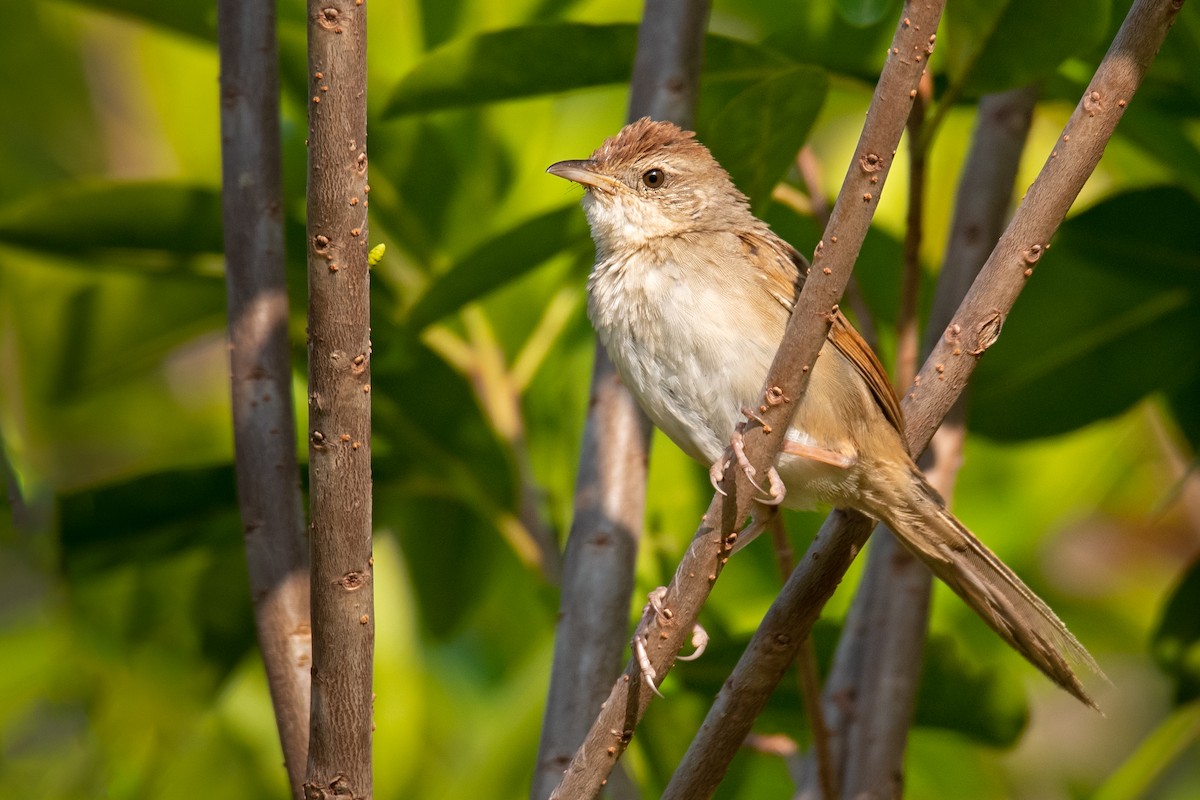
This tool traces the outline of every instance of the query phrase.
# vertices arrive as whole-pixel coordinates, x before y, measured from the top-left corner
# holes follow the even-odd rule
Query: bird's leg
[[[786,497],[786,488],[773,464],[767,471],[768,487],[766,490],[755,481],[757,470],[750,462],[745,452],[744,431],[746,423],[742,422],[736,427],[731,439],[727,453],[731,453],[751,484],[765,497],[756,498],[757,502],[765,505],[776,506],[780,505]],[[710,467],[710,482],[720,494],[725,495],[719,484],[729,463],[728,457],[724,456]],[[769,430],[766,422],[749,408],[743,407],[741,411],[749,421],[756,422],[765,429]]]
[[[857,461],[856,457],[801,442],[788,436],[781,447],[780,453],[804,458],[844,469],[853,466]]]
[[[656,695],[663,697],[656,685],[657,675],[651,664],[646,648],[648,641],[648,634],[635,634],[632,645],[644,682]],[[673,613],[665,605],[667,587],[661,585],[649,593],[647,602],[643,610],[643,624],[647,623],[650,613],[659,619],[661,625],[672,619]],[[691,642],[695,649],[693,653],[687,656],[677,656],[678,660],[690,661],[699,658],[707,647],[709,636],[701,625],[694,623]],[[639,629],[643,628],[641,623]]]

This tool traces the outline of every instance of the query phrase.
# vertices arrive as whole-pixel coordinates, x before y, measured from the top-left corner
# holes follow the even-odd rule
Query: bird
[[[722,473],[740,424],[758,399],[809,267],[804,257],[753,214],[747,198],[696,135],[669,122],[641,118],[604,141],[587,159],[558,161],[545,171],[584,187],[582,202],[597,255],[587,282],[587,314],[620,377],[652,422],[688,455]],[[973,609],[999,636],[1059,686],[1099,711],[1072,665],[1103,675],[1096,661],[1044,601],[948,510],[907,452],[900,404],[878,356],[839,310],[832,313],[832,323],[771,473],[771,501],[793,509],[821,504],[856,509],[888,525],[900,542]]]

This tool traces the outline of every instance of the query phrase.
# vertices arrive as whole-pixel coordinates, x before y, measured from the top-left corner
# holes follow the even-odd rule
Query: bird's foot
[[[744,436],[740,426],[732,435],[729,449],[724,457],[713,464],[709,471],[710,482],[714,489],[724,497],[727,493],[719,486],[730,463],[730,456],[735,460],[746,476],[751,485],[763,496],[755,499],[761,504],[776,506],[780,505],[786,497],[786,489],[775,467],[770,467],[767,473],[768,487],[764,488],[755,479],[758,471],[750,462],[745,452]],[[761,424],[761,420],[746,409],[742,409],[744,413]]]
[[[643,681],[651,691],[660,697],[662,696],[657,687],[657,675],[650,661],[646,646],[648,642],[648,635],[635,635],[632,645],[635,657],[638,662]],[[663,624],[673,618],[673,613],[664,605],[668,588],[660,586],[649,593],[647,602],[643,610],[643,622],[652,614]],[[678,660],[690,661],[699,658],[707,647],[709,637],[706,631],[698,623],[693,625],[693,629],[691,641],[695,651],[687,656],[677,656]]]

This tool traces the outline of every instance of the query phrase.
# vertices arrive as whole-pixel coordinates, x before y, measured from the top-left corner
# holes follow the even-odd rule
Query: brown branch
[[[366,6],[359,0],[312,0],[308,3],[309,153],[307,217],[309,308],[309,459],[311,519],[313,653],[310,749],[305,784],[306,798],[372,797],[372,667],[374,638],[372,524],[369,303],[366,126]]]
[[[295,442],[286,284],[279,114],[279,81],[274,2],[248,3],[220,0],[218,7],[218,39],[220,59],[223,213],[234,438],[239,501],[256,626],[290,786],[299,799],[308,749],[311,646],[308,557]]]
[[[922,134],[926,110],[933,89],[929,73],[924,74],[908,120],[909,172],[906,230],[903,245],[901,293],[897,322],[897,352],[894,384],[899,392],[911,384],[917,367],[918,351],[918,303],[921,271],[920,262],[920,251],[924,236],[923,218],[928,166],[928,146]]]
[[[921,653],[926,633],[931,574],[888,533],[874,541],[862,582],[848,618],[857,622],[846,625],[825,696],[826,714],[836,721],[839,771],[844,778],[848,797],[870,791],[893,796],[899,789],[903,753],[919,678]],[[929,330],[944,330],[1003,228],[1037,93],[1029,88],[983,98],[980,107],[977,126],[959,184],[954,216]],[[950,502],[964,437],[963,404],[959,399],[934,437],[933,466],[926,472],[931,483]],[[811,782],[800,797],[816,797]],[[928,331],[923,349],[928,352],[934,344]]]
[[[999,333],[998,323],[1008,312],[1027,279],[1029,268],[1059,224],[1096,164],[1119,119],[1155,55],[1181,4],[1170,0],[1137,0],[1063,132],[1063,136],[987,261],[952,322],[943,333],[903,405],[908,422],[907,437],[911,452],[923,452],[940,422],[960,395],[978,358]],[[836,510],[830,515],[810,549],[777,598],[714,703],[697,737],[693,740],[664,797],[704,797],[711,792],[783,674],[818,613],[869,534],[871,522],[858,513]]]
[[[575,492],[575,514],[563,561],[563,587],[550,687],[530,798],[537,800],[548,797],[559,782],[606,696],[606,689],[619,673],[620,659],[627,640],[627,623],[637,549],[644,515],[645,485],[651,425],[619,378],[603,346],[597,343],[589,407]],[[628,119],[649,116],[692,128],[709,6],[708,0],[661,0],[647,5],[639,31]]]
[[[862,136],[831,216],[825,241],[817,247],[812,268],[766,380],[762,402],[763,426],[746,431],[746,456],[762,475],[773,462],[806,385],[811,365],[826,337],[832,318],[830,312],[841,296],[868,228],[911,105],[911,98],[932,47],[942,2],[909,2],[906,17],[901,22],[870,107]],[[723,484],[726,495],[716,495],[666,591],[663,604],[667,613],[647,617],[635,635],[644,641],[651,665],[659,676],[670,670],[737,538],[736,532],[750,512],[755,490],[742,470],[729,470]],[[652,695],[643,685],[637,663],[632,661],[614,687],[553,797],[578,798],[593,797],[627,744]]]

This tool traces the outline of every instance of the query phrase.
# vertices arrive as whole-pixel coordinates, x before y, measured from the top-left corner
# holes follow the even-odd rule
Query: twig
[[[1026,282],[1027,255],[1040,255],[1043,245],[1034,254],[1030,243],[1047,242],[1098,161],[1119,119],[1157,51],[1181,4],[1167,0],[1137,0],[1067,125],[1057,151],[1050,157],[977,279],[919,375],[920,382],[902,403],[908,420],[907,437],[911,452],[923,452],[942,418],[958,398],[979,356],[998,336],[998,326]],[[768,612],[730,678],[725,683],[663,797],[708,797],[785,671],[796,650],[868,535],[872,523],[860,514],[836,509]]]
[[[797,170],[803,181],[809,200],[808,211],[823,231],[826,227],[829,219],[829,208],[822,189],[820,165],[810,146],[805,145],[798,152],[796,158]],[[856,277],[852,274],[846,289],[844,299],[852,312],[859,332],[873,349],[877,349],[878,337],[876,326],[868,305]],[[806,213],[794,203],[788,203],[799,214]],[[780,184],[777,191],[791,189],[785,184]],[[776,199],[783,199],[776,193]]]
[[[897,351],[894,381],[898,392],[910,385],[915,374],[918,356],[918,300],[921,270],[920,251],[924,236],[923,216],[927,177],[928,146],[922,135],[926,108],[931,98],[932,84],[928,71],[922,77],[908,122],[909,168],[908,195],[905,236],[902,251],[902,275],[900,301],[897,319]]]
[[[806,387],[811,365],[826,337],[832,320],[830,313],[844,289],[870,223],[909,110],[912,96],[931,49],[942,2],[910,2],[907,15],[899,27],[874,96],[857,150],[832,213],[825,241],[817,246],[812,267],[768,375],[761,402],[763,425],[746,432],[745,449],[751,464],[763,474],[775,458],[794,411]],[[736,540],[736,532],[750,511],[755,490],[742,470],[729,470],[723,483],[724,495],[717,493],[665,593],[663,605],[668,613],[649,615],[635,635],[643,639],[652,668],[660,676],[670,670]],[[652,695],[642,684],[639,664],[631,661],[614,687],[554,795],[562,799],[593,797],[627,744]]]
[[[544,800],[559,783],[606,695],[606,689],[619,675],[620,659],[627,640],[627,625],[636,554],[644,514],[646,470],[652,426],[618,378],[605,349],[597,342],[588,417],[585,429],[575,496],[575,515],[564,554],[562,595],[551,679],[531,795],[532,800]],[[632,81],[629,120],[650,116],[692,128],[709,4],[708,0],[664,0],[647,4],[641,25]]]
[[[307,798],[372,797],[372,668],[374,636],[372,530],[369,277],[367,259],[366,54],[366,6],[347,0],[308,0],[309,161],[307,206],[309,357],[309,450],[313,652],[310,748],[304,789]]]
[[[837,778],[829,744],[829,732],[823,713],[818,662],[815,646],[810,635],[805,640],[798,653],[796,662],[798,684],[812,738],[818,778],[824,797],[833,798],[837,796]],[[769,522],[770,530],[782,581],[786,582],[794,567],[794,553],[788,540],[782,514],[773,514]]]
[[[308,556],[296,450],[291,384],[292,377],[285,270],[279,115],[279,81],[274,2],[252,4],[219,0],[218,31],[221,71],[222,183],[234,439],[239,502],[257,632],[292,794],[300,799],[308,749],[311,647]]]

